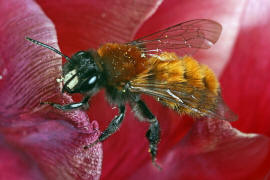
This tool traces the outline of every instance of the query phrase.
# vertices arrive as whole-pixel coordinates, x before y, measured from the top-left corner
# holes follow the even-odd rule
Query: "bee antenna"
[[[65,58],[65,59],[71,63],[72,62],[70,58],[70,57],[67,56],[61,53],[61,52],[54,48],[39,41],[32,39],[28,37],[25,37],[25,39],[31,42],[44,47],[49,49],[60,55]]]

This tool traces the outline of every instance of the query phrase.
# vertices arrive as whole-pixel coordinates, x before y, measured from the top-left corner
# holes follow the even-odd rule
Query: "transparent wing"
[[[218,39],[220,35],[222,30],[222,26],[218,23],[214,21],[206,19],[195,19],[197,20],[192,20],[181,23],[162,30],[143,37],[128,43],[128,44],[137,46],[141,48],[143,52],[147,55],[156,55],[163,51],[171,51],[176,52],[179,56],[186,55],[192,55],[196,50],[201,49],[206,49],[210,48],[214,44],[215,44]]]
[[[198,94],[193,92],[197,92],[196,88],[192,87],[188,87],[180,83],[178,84],[163,84],[157,83],[137,84],[131,82],[128,89],[132,92],[146,94],[154,97],[158,100],[168,103],[173,103],[181,107],[188,109],[195,114],[199,114],[203,117],[205,116],[222,120],[233,121],[237,120],[237,116],[231,111],[220,96],[216,96],[210,93]],[[207,109],[202,108],[202,106],[198,107],[197,105],[203,103],[203,107],[210,107],[214,105],[208,101],[202,101],[202,97],[205,97],[214,99],[215,107]],[[184,89],[188,92],[182,92],[175,89]]]

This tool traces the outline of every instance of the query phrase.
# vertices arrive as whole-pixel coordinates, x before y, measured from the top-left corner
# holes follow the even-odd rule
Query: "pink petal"
[[[31,109],[37,106],[42,101],[60,93],[56,90],[59,86],[55,79],[60,75],[61,69],[61,59],[59,56],[47,49],[39,47],[25,40],[26,36],[34,38],[54,46],[56,45],[56,37],[53,25],[36,4],[29,0],[23,2],[9,1],[9,3],[5,2],[1,2],[1,7],[0,22],[1,32],[0,42],[1,46],[0,51],[1,57],[0,62],[0,72],[2,77],[0,87],[0,101],[1,107],[11,108],[8,110]]]
[[[61,69],[62,61],[60,57],[51,51],[33,44],[25,40],[25,36],[27,36],[57,47],[54,26],[37,5],[30,0],[20,1],[13,0],[6,2],[0,2],[0,35],[0,70],[1,74],[0,89],[0,132],[5,141],[4,141],[2,150],[0,154],[10,154],[12,161],[21,161],[22,163],[16,165],[11,163],[11,167],[15,170],[11,177],[24,178],[19,175],[24,171],[24,176],[30,178],[62,179],[64,177],[68,179],[99,179],[101,172],[102,152],[100,144],[88,150],[83,149],[84,146],[93,142],[98,138],[99,133],[97,122],[90,123],[86,114],[79,111],[75,111],[70,113],[48,112],[49,109],[44,109],[39,103],[50,98],[59,99],[66,102],[71,102],[70,97],[62,96],[59,90],[60,88],[55,79],[61,75]],[[7,164],[5,157],[0,159],[0,164]],[[11,170],[5,172],[4,177],[9,177]],[[31,159],[25,164],[25,159]]]
[[[270,128],[269,130],[270,123],[269,119],[270,115],[270,78],[269,74],[270,64],[270,53],[269,49],[270,45],[270,30],[270,5],[268,0],[263,1],[249,0],[246,4],[244,12],[242,16],[241,27],[230,62],[225,70],[221,80],[223,87],[223,93],[225,98],[239,116],[239,120],[233,124],[235,127],[244,132],[248,132],[261,133],[270,136]]]
[[[0,131],[7,144],[6,146],[16,148],[15,152],[10,151],[11,160],[15,159],[18,155],[19,161],[25,162],[27,158],[31,161],[21,167],[20,164],[11,166],[16,170],[17,174],[14,173],[15,179],[20,178],[20,172],[26,173],[31,170],[31,175],[27,179],[35,175],[35,172],[39,172],[39,176],[45,179],[64,179],[62,178],[71,179],[99,179],[101,172],[102,152],[100,143],[93,148],[86,150],[82,147],[93,142],[97,139],[99,132],[96,130],[92,130],[96,128],[95,123],[92,123],[92,127],[89,127],[90,131],[78,131],[78,129],[69,123],[60,115],[56,115],[55,113],[37,114],[31,114],[24,114],[19,116],[1,117],[1,124]],[[3,175],[7,176],[11,173],[11,169],[3,172]],[[2,164],[6,164],[8,163],[7,159],[0,159]],[[2,155],[5,151],[1,151]]]
[[[8,146],[1,138],[0,145],[0,173],[0,179],[7,179],[11,180],[16,179],[44,179],[42,175],[42,173],[37,167],[35,163],[31,159],[26,157],[24,154],[19,152],[13,148]]]

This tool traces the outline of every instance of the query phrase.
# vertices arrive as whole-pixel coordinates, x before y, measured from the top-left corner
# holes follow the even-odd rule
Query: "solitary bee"
[[[225,120],[235,120],[236,117],[224,103],[221,97],[220,85],[212,70],[205,65],[200,64],[190,56],[198,49],[208,49],[217,41],[220,35],[222,28],[220,24],[214,21],[206,19],[197,19],[178,24],[130,42],[121,44],[115,43],[108,43],[103,45],[97,50],[92,49],[84,51],[80,51],[69,57],[52,47],[27,37],[26,39],[34,43],[47,48],[63,56],[67,61],[63,66],[63,87],[62,92],[73,93],[81,93],[84,97],[81,102],[64,105],[48,102],[43,102],[61,110],[83,109],[88,108],[88,100],[102,88],[105,88],[107,97],[110,103],[119,107],[119,113],[111,122],[95,143],[104,141],[120,127],[125,114],[125,105],[129,104],[132,108],[140,121],[145,121],[149,123],[149,128],[146,134],[149,144],[149,151],[151,155],[153,164],[156,164],[157,145],[160,139],[160,131],[159,122],[140,97],[141,93],[152,96],[158,101],[181,114],[186,114],[196,118],[204,117],[215,118]],[[86,148],[92,146],[87,144]]]

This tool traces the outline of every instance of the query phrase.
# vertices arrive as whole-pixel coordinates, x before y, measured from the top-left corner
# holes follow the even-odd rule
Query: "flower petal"
[[[270,30],[270,5],[268,1],[247,0],[244,13],[241,19],[241,27],[230,62],[225,70],[221,80],[223,87],[223,91],[224,97],[231,106],[239,116],[239,120],[233,123],[235,127],[244,132],[248,132],[261,133],[270,136],[270,131],[269,129],[270,123],[269,119],[270,115],[270,78],[269,74],[270,64],[270,53],[269,49],[270,45]]]
[[[0,43],[0,71],[2,78],[0,81],[0,107],[16,111],[20,109],[28,110],[38,106],[40,102],[59,94],[59,85],[56,81],[56,77],[61,76],[61,58],[53,52],[29,42],[24,38],[27,36],[38,40],[53,46],[56,46],[56,37],[54,27],[50,20],[46,17],[37,5],[29,0],[27,0],[22,2],[14,1],[5,2],[1,0],[0,23],[1,30]]]
[[[8,144],[16,149],[16,154],[15,152],[12,158],[13,159],[18,156],[22,156],[26,159],[31,159],[32,169],[42,173],[43,178],[54,179],[99,179],[101,172],[102,153],[101,148],[101,143],[85,151],[84,146],[93,142],[97,139],[99,133],[96,129],[96,122],[92,123],[89,131],[80,131],[65,120],[64,121],[62,115],[58,115],[54,113],[39,114],[41,113],[32,114],[23,114],[16,116],[1,117],[0,127],[0,131],[5,140]],[[22,171],[25,166],[21,167],[19,165],[12,168]],[[0,159],[3,160],[0,164],[5,164],[7,159]],[[11,173],[9,170],[5,173]]]
[[[9,146],[4,142],[2,138],[1,137],[0,144],[0,170],[1,174],[0,175],[0,179],[9,179],[11,180],[20,178],[21,179],[44,179],[43,175],[42,177],[42,172],[38,169],[36,164],[29,158],[22,153]]]
[[[62,101],[71,102],[71,98],[60,93],[60,86],[55,79],[61,75],[61,69],[62,61],[60,57],[53,52],[45,48],[42,48],[25,40],[25,36],[27,36],[53,46],[56,46],[56,38],[54,26],[37,5],[33,1],[29,0],[21,1],[12,0],[7,2],[0,2],[0,66],[1,75],[0,88],[0,131],[1,135],[5,140],[3,146],[13,146],[16,150],[14,153],[10,152],[15,160],[19,157],[31,159],[30,165],[36,173],[36,177],[42,179],[38,173],[42,171],[42,177],[47,179],[63,179],[63,177],[70,179],[98,179],[101,173],[102,151],[100,143],[87,150],[82,149],[85,145],[89,145],[97,139],[99,134],[97,122],[93,121],[91,124],[85,112],[77,111],[66,113],[60,113],[56,111],[50,112],[48,108],[39,107],[39,103],[50,98],[59,99]],[[28,165],[20,167],[12,167],[19,172]],[[25,176],[29,178],[33,177],[32,173],[25,172]],[[0,164],[6,164],[5,160],[3,157]]]
[[[203,120],[196,122],[190,132],[175,146],[171,149],[169,153],[160,160],[163,169],[159,171],[150,163],[147,164],[138,171],[133,174],[130,179],[138,179],[143,177],[145,179],[169,179],[173,180],[180,179],[247,179],[263,179],[270,175],[270,142],[268,137],[254,134],[244,134],[235,129],[227,122],[219,120]]]
[[[109,42],[124,42],[131,41],[134,34],[143,22],[154,12],[161,2],[161,0],[141,1],[124,0],[114,1],[100,1],[96,0],[92,1],[84,0],[70,1],[46,1],[38,0],[38,2],[47,14],[52,20],[56,26],[56,31],[57,29],[59,43],[61,48],[64,53],[73,53],[82,49],[97,48],[102,44]]]

